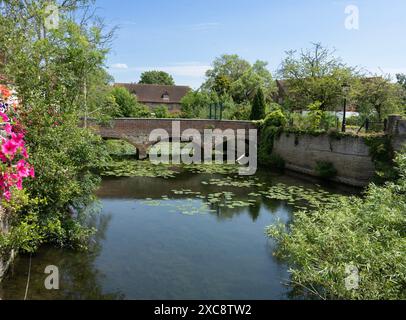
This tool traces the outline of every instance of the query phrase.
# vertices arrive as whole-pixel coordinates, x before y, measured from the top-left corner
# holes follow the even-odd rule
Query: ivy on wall
[[[369,148],[370,155],[373,162],[374,162],[376,171],[374,179],[376,183],[384,183],[385,181],[397,179],[397,173],[394,167],[394,161],[395,153],[392,145],[391,136],[389,135],[382,135],[380,136],[368,136],[363,138],[364,142]]]

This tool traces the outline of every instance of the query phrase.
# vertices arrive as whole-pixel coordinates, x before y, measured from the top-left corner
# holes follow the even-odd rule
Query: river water
[[[292,216],[293,207],[286,202],[259,197],[252,206],[238,205],[238,201],[247,201],[249,193],[255,191],[257,187],[228,186],[207,184],[210,179],[221,179],[220,175],[182,173],[170,179],[140,177],[105,179],[98,193],[99,201],[94,207],[100,208],[100,213],[92,215],[91,221],[98,229],[89,251],[82,252],[44,247],[32,257],[30,278],[27,299],[289,299],[290,288],[286,285],[289,279],[288,266],[273,257],[274,243],[265,236],[265,227],[279,222],[288,224]],[[7,277],[0,285],[0,299],[23,299],[26,291],[30,256],[19,255]],[[267,185],[282,183],[313,188],[315,183],[296,177],[259,172],[259,180]],[[44,271],[48,265],[57,266],[60,274],[59,290],[47,290],[43,284],[47,276]],[[232,197],[232,205],[220,206],[214,199],[207,208],[207,199],[218,197],[221,192],[226,197]],[[343,192],[339,186],[325,188],[330,192]]]

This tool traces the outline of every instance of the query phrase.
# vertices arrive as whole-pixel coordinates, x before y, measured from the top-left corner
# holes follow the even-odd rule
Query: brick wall
[[[183,120],[169,119],[134,119],[127,118],[123,119],[118,119],[114,120],[109,124],[101,126],[96,125],[89,122],[89,126],[94,127],[103,137],[110,138],[119,138],[123,135],[134,136],[147,136],[155,129],[164,129],[170,134],[172,134],[172,130],[173,122],[180,122],[180,131],[182,132],[187,129],[195,129],[202,133],[203,133],[205,129],[219,129],[223,130],[230,129],[236,130],[241,129],[249,130],[250,129],[256,129],[256,127],[251,121],[229,121],[207,120],[189,120],[181,119]]]

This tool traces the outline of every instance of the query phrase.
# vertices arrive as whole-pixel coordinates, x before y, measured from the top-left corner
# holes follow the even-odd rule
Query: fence
[[[388,119],[386,119],[383,121],[377,122],[379,121],[371,121],[367,118],[358,130],[357,133],[359,133],[363,130],[361,129],[365,129],[365,132],[386,132],[388,128]]]

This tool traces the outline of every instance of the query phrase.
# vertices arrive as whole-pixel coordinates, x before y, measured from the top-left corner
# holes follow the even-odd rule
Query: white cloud
[[[220,23],[216,22],[207,22],[205,23],[200,23],[191,25],[190,27],[192,31],[201,31],[212,30],[218,28],[220,25]]]
[[[128,65],[123,63],[119,63],[111,65],[111,68],[116,69],[122,69],[120,70],[128,69]]]

